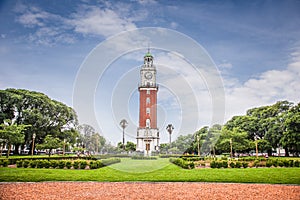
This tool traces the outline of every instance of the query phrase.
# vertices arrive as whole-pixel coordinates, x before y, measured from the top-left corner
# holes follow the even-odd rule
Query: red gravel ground
[[[217,183],[141,183],[137,182],[129,183],[112,183],[90,182],[43,182],[39,183],[0,183],[0,199],[11,200],[40,200],[65,199],[65,200],[100,199],[170,199],[174,200],[179,199],[235,199],[241,199],[246,200],[248,199],[279,200],[283,199],[288,200],[300,200],[300,186],[290,185],[249,184]]]

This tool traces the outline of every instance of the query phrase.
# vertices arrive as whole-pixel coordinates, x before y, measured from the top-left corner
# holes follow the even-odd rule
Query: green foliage
[[[44,160],[44,167],[46,168],[50,168],[51,165],[50,161],[46,160]]]
[[[59,169],[63,169],[66,165],[66,161],[62,160],[61,159],[58,163],[58,165]]]
[[[50,166],[54,169],[58,167],[58,161],[56,160],[51,160],[50,162]]]
[[[300,161],[299,160],[295,160],[294,163],[294,167],[299,167],[300,165]]]
[[[117,163],[121,162],[121,159],[119,158],[111,158],[107,159],[102,160],[102,162],[101,162],[103,166],[107,166]]]
[[[67,160],[65,164],[68,170],[69,169],[72,167],[72,162],[68,160]]]
[[[74,169],[78,169],[80,164],[81,163],[77,160],[76,159],[73,163],[73,167]]]
[[[235,167],[237,168],[241,168],[242,167],[242,163],[238,161],[235,163]]]
[[[266,167],[271,167],[273,165],[273,161],[272,160],[268,160],[266,163]]]
[[[25,168],[29,167],[30,161],[28,160],[24,160],[23,163],[23,167]]]
[[[193,169],[195,167],[194,162],[188,161],[186,161],[181,158],[170,158],[169,161],[174,164],[181,167],[181,168],[188,169]]]
[[[49,157],[51,154],[51,150],[54,149],[58,148],[62,146],[62,143],[59,138],[55,138],[51,135],[47,135],[45,138],[44,143],[42,144],[37,145],[36,149],[49,149]]]
[[[242,162],[243,169],[244,168],[248,168],[249,163],[247,162]]]
[[[87,165],[87,161],[83,160],[81,160],[80,163],[80,169],[85,169]]]
[[[32,159],[29,163],[30,168],[35,168],[37,164],[37,161],[33,160]]]
[[[42,160],[38,160],[37,162],[36,160],[37,168],[44,168],[44,161]]]
[[[259,167],[260,161],[259,160],[255,160],[254,163],[253,167],[254,166],[255,167]]]
[[[23,162],[24,161],[20,160],[18,162],[17,160],[16,166],[19,168],[23,167]]]
[[[223,162],[222,160],[222,167],[224,168],[228,168],[228,162],[224,160]]]
[[[230,168],[235,168],[235,163],[234,162],[230,162],[229,164]]]
[[[151,156],[146,156],[140,155],[142,156],[136,155],[134,156],[132,156],[131,159],[140,160],[157,160],[157,157]]]

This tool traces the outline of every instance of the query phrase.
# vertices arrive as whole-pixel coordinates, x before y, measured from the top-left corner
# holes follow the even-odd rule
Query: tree
[[[194,140],[194,136],[193,134],[189,134],[184,136],[182,135],[178,136],[178,138],[174,141],[172,142],[171,147],[175,147],[180,151],[178,152],[185,153],[193,153],[193,150],[192,145]]]
[[[284,148],[286,149],[297,156],[299,156],[300,152],[300,103],[297,103],[299,104],[291,108],[287,115],[285,122],[284,121],[285,130],[281,139],[281,142]],[[288,156],[287,150],[286,152],[286,156]]]
[[[47,135],[44,140],[44,143],[40,144],[38,144],[36,148],[40,150],[44,149],[48,149],[49,153],[48,151],[49,158],[53,149],[58,149],[56,148],[62,147],[62,143],[59,138],[55,138],[51,135]]]
[[[11,145],[19,144],[23,142],[24,142],[24,137],[26,136],[22,133],[28,128],[28,125],[19,125],[11,123],[11,121],[9,120],[5,120],[3,124],[0,125],[0,138],[8,147],[7,157],[9,156],[11,148]],[[1,156],[2,154],[2,148],[1,150]]]
[[[216,145],[217,149],[221,151],[222,152],[226,153],[230,152],[230,142],[232,142],[232,145],[233,151],[238,153],[245,152],[251,148],[251,140],[248,139],[248,135],[247,132],[243,131],[238,128],[234,128],[233,130],[229,130],[225,127],[224,127],[221,134],[217,144]]]
[[[36,133],[36,143],[43,143],[45,137],[49,134],[62,139],[63,134],[61,132],[72,129],[76,129],[78,123],[77,118],[75,111],[71,108],[60,102],[51,99],[46,95],[42,93],[38,92],[25,90],[21,89],[7,89],[5,90],[0,90],[0,123],[5,119],[9,119],[15,123],[19,125],[32,125],[27,129],[25,131],[25,140],[21,147],[23,148],[24,144],[32,146],[32,135]],[[18,144],[15,149],[16,149],[15,153],[18,154]]]
[[[127,152],[131,152],[136,150],[136,144],[132,143],[134,142],[127,141],[126,146],[125,144],[125,149]]]

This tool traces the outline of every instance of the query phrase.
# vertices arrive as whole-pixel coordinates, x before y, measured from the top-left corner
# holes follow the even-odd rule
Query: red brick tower
[[[157,98],[158,86],[156,83],[156,69],[153,63],[153,57],[148,50],[148,53],[144,57],[144,63],[141,68],[140,73],[140,78],[139,91],[140,95],[139,108],[139,126],[137,132],[137,151],[143,151],[147,155],[151,155],[151,152],[159,150],[159,131],[157,127]]]

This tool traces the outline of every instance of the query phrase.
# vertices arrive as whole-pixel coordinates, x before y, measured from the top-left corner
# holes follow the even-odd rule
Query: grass
[[[0,168],[0,182],[29,182],[52,181],[90,181],[113,182],[135,181],[164,182],[221,182],[244,183],[259,183],[282,184],[295,184],[300,185],[300,168],[258,168],[236,169],[200,169],[186,170],[172,164],[168,164],[168,159],[148,160],[140,160],[122,159],[122,162],[117,164],[95,170],[78,170],[56,169],[4,168]]]

